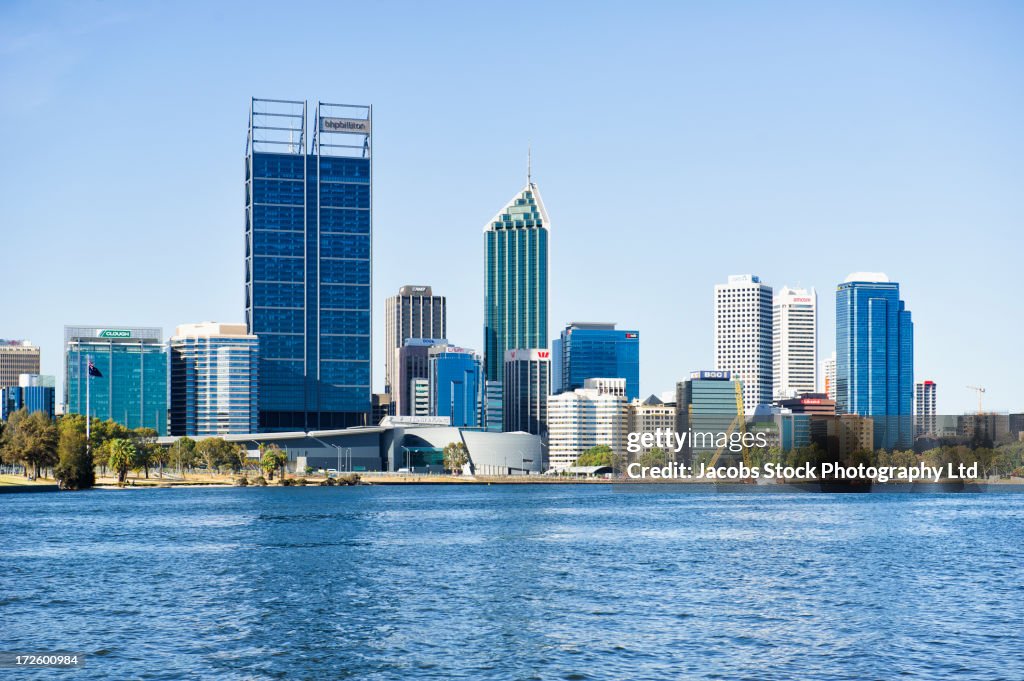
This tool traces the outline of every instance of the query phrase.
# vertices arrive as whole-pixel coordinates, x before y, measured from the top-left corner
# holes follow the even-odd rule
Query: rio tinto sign
[[[371,129],[371,122],[367,119],[360,119],[329,117],[320,117],[320,130],[324,132],[335,132],[350,133],[369,134]]]

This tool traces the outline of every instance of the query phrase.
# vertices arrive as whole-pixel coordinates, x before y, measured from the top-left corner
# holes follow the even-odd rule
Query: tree
[[[129,439],[121,438],[116,438],[106,442],[103,447],[107,454],[109,467],[116,472],[118,484],[124,484],[127,477],[127,472],[134,465],[136,454],[136,450],[134,445]]]
[[[205,462],[208,468],[213,470],[224,464],[232,464],[233,460],[237,461],[235,454],[235,447],[220,437],[209,437],[201,440],[196,443],[195,452],[198,457]]]
[[[462,471],[464,467],[469,461],[468,451],[464,443],[460,441],[458,442],[452,442],[445,446],[443,450],[443,459],[445,469],[450,471],[454,474]]]
[[[4,458],[9,461],[21,461],[27,468],[32,467],[34,477],[39,477],[41,469],[55,466],[58,460],[57,455],[58,434],[56,425],[45,412],[38,411],[29,413],[24,408],[12,414],[4,433],[3,442]]]
[[[95,468],[93,459],[86,447],[85,428],[85,418],[79,414],[61,416],[57,424],[58,434],[58,462],[54,470],[54,475],[62,489],[77,490],[91,488],[95,482]]]
[[[281,477],[284,478],[284,467],[288,459],[287,454],[275,444],[260,444],[260,450],[261,454],[260,465],[269,480],[273,480],[274,472],[280,468]]]
[[[639,462],[641,466],[650,468],[667,466],[668,461],[668,457],[666,452],[660,447],[653,447],[639,457]]]
[[[131,432],[127,427],[112,420],[101,421],[93,416],[90,428],[90,448],[94,455],[94,463],[104,468],[108,466],[108,456],[105,444],[114,439],[129,439]]]
[[[193,439],[185,436],[178,438],[168,449],[169,461],[174,463],[180,473],[183,468],[189,468],[194,464],[196,443]]]
[[[156,442],[159,433],[155,429],[146,427],[140,427],[131,431],[131,438],[136,448],[136,460],[133,468],[138,469],[144,469],[145,476],[148,480],[148,470],[151,465],[156,465],[158,456],[157,450],[162,449]]]
[[[607,445],[598,445],[588,449],[577,458],[576,465],[581,467],[598,466],[612,466],[613,462],[613,453],[611,448]]]

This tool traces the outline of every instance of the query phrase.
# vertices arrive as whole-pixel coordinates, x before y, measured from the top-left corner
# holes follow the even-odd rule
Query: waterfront
[[[636,679],[725,679],[1024,678],[1019,652],[1024,588],[1024,496],[1018,494],[914,495],[722,494],[622,493],[609,486],[527,485],[322,488],[100,490],[84,493],[12,495],[1,500],[0,610],[5,649],[27,651],[76,650],[87,654],[86,668],[75,671],[20,671],[17,678],[73,678]]]

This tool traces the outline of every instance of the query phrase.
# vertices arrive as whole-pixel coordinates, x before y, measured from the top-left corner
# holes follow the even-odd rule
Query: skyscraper
[[[88,414],[102,420],[112,420],[131,429],[142,427],[153,428],[162,436],[167,434],[167,357],[160,328],[138,327],[65,326],[65,356],[64,413]]]
[[[762,283],[757,275],[729,275],[728,283],[715,285],[715,318],[714,337],[716,370],[731,372],[733,379],[742,381],[745,414],[753,415],[757,406],[771,404],[773,396],[772,382],[773,296],[772,287]]]
[[[504,432],[514,432],[521,431],[544,437],[547,431],[546,419],[547,399],[550,392],[550,351],[533,349],[513,349],[505,352],[503,392]]]
[[[399,348],[394,366],[396,376],[392,396],[394,401],[393,414],[400,416],[410,416],[427,415],[430,411],[419,408],[419,399],[429,383],[429,348],[438,345],[447,346],[447,340],[442,338],[410,338]],[[422,385],[417,381],[423,381]]]
[[[914,412],[915,418],[915,431],[916,435],[929,434],[937,434],[936,382],[928,380],[916,383],[915,390]]]
[[[836,296],[836,405],[838,413],[872,417],[874,421],[873,431],[875,448],[909,448],[913,441],[912,411],[914,392],[913,363],[913,325],[910,312],[900,298],[899,284],[891,281],[883,273],[859,272],[850,275],[838,288]]]
[[[398,388],[397,354],[406,339],[413,338],[443,339],[447,337],[446,320],[446,300],[444,296],[434,296],[430,286],[407,285],[400,288],[398,294],[390,297],[386,301],[385,340],[385,391],[394,395]]]
[[[821,392],[827,395],[828,399],[835,401],[836,397],[835,383],[836,381],[836,354],[833,350],[830,357],[826,358],[822,363],[822,376],[823,384]]]
[[[371,107],[318,103],[312,120],[314,134],[307,150],[307,105],[302,101],[252,99],[246,154],[245,197],[246,240],[245,297],[247,330],[260,338],[260,429],[266,431],[313,430],[363,425],[368,417],[371,397],[371,262],[372,210]]]
[[[473,350],[445,345],[438,345],[429,349],[429,370],[430,416],[450,416],[452,426],[474,428],[479,426],[481,411],[480,404],[482,392],[481,369],[481,359]]]
[[[485,305],[484,320],[485,379],[492,381],[502,380],[505,351],[516,349],[546,349],[548,345],[548,235],[550,223],[537,186],[528,176],[527,185],[485,226]]]
[[[0,339],[0,388],[18,386],[20,374],[40,374],[40,348],[25,340],[10,340]]]
[[[795,289],[784,286],[773,295],[772,347],[773,367],[773,397],[777,400],[815,392],[817,384],[817,295],[814,289]]]
[[[739,455],[720,445],[719,434],[726,434],[726,439],[745,430],[744,396],[744,385],[727,371],[691,371],[690,379],[677,383],[676,401],[677,405],[677,433],[688,432],[710,434],[688,440],[684,448],[685,456],[680,456],[678,460],[701,461],[708,463],[717,455],[721,463],[740,459]]]
[[[253,433],[258,431],[258,357],[259,343],[256,336],[248,334],[245,324],[205,323],[179,325],[169,342],[170,386],[169,434],[177,436],[204,437]]]
[[[557,383],[559,393],[583,388],[586,379],[602,377],[626,379],[626,400],[638,399],[639,393],[639,332],[635,330],[616,330],[614,323],[593,323],[573,322],[568,324],[555,344],[557,356],[553,358],[553,366],[560,368],[561,374],[557,379],[553,377],[553,382]]]

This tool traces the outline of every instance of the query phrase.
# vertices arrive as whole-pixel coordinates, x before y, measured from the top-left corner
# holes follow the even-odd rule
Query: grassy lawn
[[[52,480],[38,479],[34,481],[19,475],[0,475],[0,486],[23,485],[52,485],[56,483]]]

